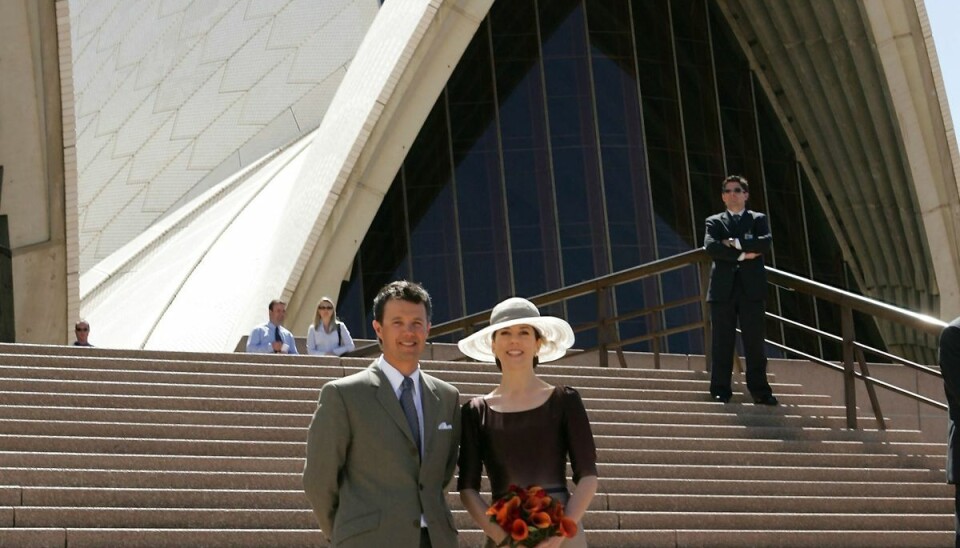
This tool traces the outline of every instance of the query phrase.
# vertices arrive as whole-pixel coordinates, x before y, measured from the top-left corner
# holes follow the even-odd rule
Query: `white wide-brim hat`
[[[458,346],[461,352],[467,356],[479,361],[492,362],[496,360],[492,350],[493,333],[497,330],[516,325],[530,325],[540,333],[542,342],[538,355],[540,363],[552,361],[563,357],[568,349],[573,345],[575,338],[572,328],[565,320],[550,316],[541,316],[537,307],[527,299],[513,297],[502,301],[492,310],[489,325],[483,329],[459,341]]]

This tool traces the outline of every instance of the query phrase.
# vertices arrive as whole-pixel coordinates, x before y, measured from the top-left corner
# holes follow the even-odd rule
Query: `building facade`
[[[957,186],[957,149],[924,5],[913,0],[768,2],[761,0],[404,0],[342,0],[312,11],[310,1],[274,5],[246,2],[130,4],[73,0],[58,21],[60,39],[72,35],[75,110],[65,98],[65,118],[75,111],[77,177],[66,176],[66,234],[60,243],[80,266],[78,298],[101,346],[227,351],[266,315],[266,302],[279,297],[289,301],[288,327],[302,336],[322,295],[339,296],[339,311],[359,336],[371,336],[368,313],[373,292],[385,281],[404,276],[423,282],[436,297],[435,323],[488,308],[507,295],[533,295],[700,246],[705,216],[720,209],[720,181],[725,174],[738,173],[751,180],[751,207],[769,213],[774,236],[772,266],[940,318],[960,314],[960,201]],[[619,312],[669,301],[698,290],[696,273],[691,269],[617,290]],[[782,290],[770,290],[770,308],[786,316],[835,332],[835,311]],[[889,347],[923,352],[931,343],[861,317],[858,326]],[[597,306],[587,297],[549,311],[578,323],[589,318]],[[678,334],[667,342],[671,352],[700,352],[700,336]],[[654,320],[663,328],[700,317],[691,306]],[[642,334],[653,326],[638,319],[622,326],[621,338]],[[183,324],[202,323],[198,334],[184,335]],[[773,332],[773,338],[794,339],[795,333]]]

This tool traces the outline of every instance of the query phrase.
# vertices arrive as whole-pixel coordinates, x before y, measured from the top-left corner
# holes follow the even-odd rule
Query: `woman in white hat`
[[[577,391],[569,387],[553,386],[542,380],[534,372],[538,364],[561,358],[574,343],[574,334],[569,324],[560,318],[541,316],[537,307],[528,300],[514,297],[501,302],[492,311],[489,326],[460,341],[457,345],[464,354],[479,361],[496,363],[502,372],[499,386],[487,395],[474,398],[463,407],[458,486],[462,502],[473,519],[488,537],[487,546],[496,546],[506,539],[507,533],[485,513],[489,506],[479,494],[482,468],[486,469],[495,501],[504,495],[511,484],[523,487],[537,485],[544,488],[550,496],[563,502],[565,514],[579,524],[597,489],[596,450],[590,425],[581,399]],[[586,547],[585,536],[580,526],[574,538],[553,537],[537,545],[543,547]],[[569,457],[576,488],[572,494],[567,491],[566,464]]]

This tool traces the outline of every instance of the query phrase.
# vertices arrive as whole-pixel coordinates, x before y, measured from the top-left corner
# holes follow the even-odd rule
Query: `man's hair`
[[[380,289],[373,302],[373,315],[375,320],[379,323],[383,322],[384,309],[387,301],[392,300],[401,300],[417,304],[424,304],[428,323],[431,319],[432,313],[432,303],[430,295],[420,284],[404,280],[388,283]]]
[[[287,304],[285,302],[281,300],[276,299],[271,301],[270,302],[268,306],[268,310],[272,312],[274,308],[274,306],[278,304],[285,305]]]
[[[75,330],[79,328],[82,325],[86,325],[89,329],[89,322],[83,319],[79,320],[75,323]]]
[[[721,187],[721,191],[725,190],[727,183],[737,183],[742,188],[743,192],[748,193],[749,191],[749,185],[748,181],[745,177],[738,175],[728,175],[723,181]]]

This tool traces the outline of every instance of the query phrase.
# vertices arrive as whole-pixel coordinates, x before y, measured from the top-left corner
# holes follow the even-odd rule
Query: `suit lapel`
[[[415,441],[406,420],[398,398],[393,389],[389,381],[381,370],[376,361],[368,368],[374,380],[373,383],[376,389],[376,397],[385,412],[401,430],[406,436],[411,443],[415,445]]]

